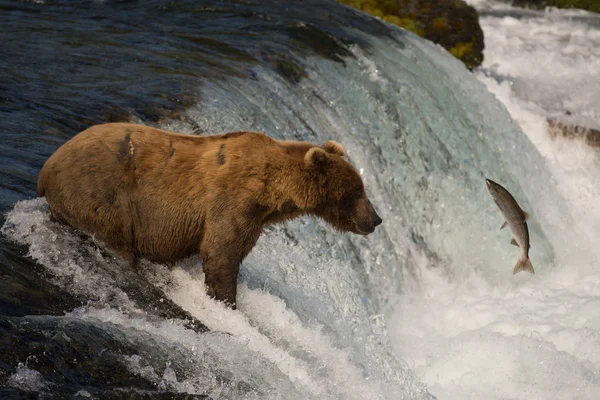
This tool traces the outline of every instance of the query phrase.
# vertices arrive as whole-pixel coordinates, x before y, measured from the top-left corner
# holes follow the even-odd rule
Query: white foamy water
[[[552,117],[594,128],[600,127],[600,17],[574,10],[521,11],[496,2],[472,0],[472,4],[487,13],[480,21],[484,30],[486,47],[484,65],[474,74],[502,103],[543,157],[557,191],[565,198],[568,209],[552,204],[553,199],[536,189],[536,182],[521,180],[521,185],[530,203],[545,203],[532,218],[542,225],[556,253],[556,261],[552,264],[540,263],[536,258],[534,236],[530,255],[537,275],[532,276],[522,273],[512,276],[513,263],[517,260],[519,250],[509,244],[510,234],[507,229],[498,234],[514,261],[505,265],[505,278],[492,280],[478,269],[466,271],[462,265],[451,265],[449,273],[425,267],[420,269],[421,285],[403,295],[390,319],[390,335],[397,351],[440,400],[469,399],[600,399],[600,275],[598,271],[600,255],[597,239],[600,234],[600,185],[597,179],[600,167],[597,151],[576,140],[548,138],[546,118]],[[568,214],[573,217],[574,224],[562,224],[561,217]],[[499,211],[495,209],[498,229],[503,221]],[[484,270],[498,265],[479,266]],[[514,151],[517,155],[522,149],[515,147]]]
[[[158,390],[195,394],[207,394],[216,398],[273,399],[371,399],[402,398],[408,390],[420,391],[424,388],[410,381],[399,384],[402,376],[397,369],[385,378],[373,374],[369,377],[356,362],[356,355],[351,348],[339,347],[320,323],[313,321],[304,321],[279,297],[260,289],[251,289],[243,283],[238,288],[238,310],[233,310],[207,296],[200,260],[193,257],[180,263],[174,269],[142,260],[140,267],[145,278],[164,291],[166,296],[204,323],[213,332],[197,333],[184,326],[180,320],[152,318],[129,299],[127,290],[119,285],[125,280],[140,279],[115,263],[112,255],[101,252],[92,239],[83,239],[70,230],[50,221],[45,198],[20,201],[9,214],[9,222],[2,230],[28,246],[30,255],[53,273],[53,280],[73,292],[89,298],[88,304],[58,317],[66,321],[85,322],[122,335],[132,342],[147,345],[150,338],[155,349],[150,355],[141,348],[138,354],[122,354],[122,362],[129,371],[153,383]],[[8,380],[10,384],[25,390],[39,391],[47,388],[38,372],[22,368]],[[258,250],[250,262],[270,259],[272,253]],[[304,252],[301,248],[292,248],[289,255],[301,260]],[[272,246],[284,246],[282,238],[271,233]],[[166,364],[158,362],[153,354],[168,354]],[[375,329],[385,329],[381,323],[366,320]],[[332,281],[325,283],[337,291],[336,283]],[[365,337],[361,345],[369,346]],[[348,306],[355,316],[357,311]]]
[[[21,364],[17,366],[17,371],[8,378],[7,385],[12,387],[19,388],[27,392],[39,392],[43,391],[49,387],[44,380],[40,372],[29,368],[25,365]]]

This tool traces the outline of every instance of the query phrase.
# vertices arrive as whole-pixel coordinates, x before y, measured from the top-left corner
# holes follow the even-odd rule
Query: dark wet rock
[[[400,0],[396,1],[376,0],[361,1],[355,0],[337,0],[343,3],[353,6],[373,15],[381,18],[388,22],[398,25],[442,46],[466,65],[470,70],[480,65],[483,61],[484,39],[483,32],[479,24],[479,16],[476,10],[462,0]]]
[[[184,327],[192,330],[198,333],[204,333],[210,330],[201,322],[164,295],[162,291],[138,275],[135,280],[128,283],[124,282],[121,288],[136,305],[141,308],[147,309],[150,314],[153,314],[162,319],[175,320],[180,320],[184,321]]]
[[[595,12],[600,12],[600,1],[596,0],[513,0],[509,2],[518,7],[541,9],[546,7],[569,8],[575,8]]]
[[[479,17],[477,11],[463,1],[453,0],[400,0],[400,16],[406,18],[414,18],[424,29],[423,37],[441,45],[456,57],[460,59],[470,70],[482,64],[483,59],[484,41],[483,32],[479,24]],[[415,14],[414,10],[415,6],[420,8]]]
[[[64,393],[64,398],[85,400],[86,399],[121,400],[184,400],[211,399],[213,398],[202,395],[194,395],[182,393],[165,392],[149,391],[145,392],[135,389],[120,388],[100,391],[96,390],[71,392]],[[33,393],[23,390],[15,388],[0,388],[0,399],[5,400],[19,399],[44,400],[56,399],[57,397],[49,393]]]
[[[291,38],[295,42],[300,46],[306,47],[323,57],[337,62],[344,63],[344,57],[354,57],[344,44],[326,32],[314,26],[302,23],[299,23],[287,28]]]
[[[554,139],[558,137],[582,140],[591,147],[600,148],[600,130],[590,128],[574,124],[564,122],[551,118],[547,118],[548,126],[548,134]]]
[[[280,59],[272,60],[272,64],[277,72],[283,77],[291,83],[298,84],[302,79],[307,77],[308,75],[304,69],[301,65],[291,60]]]
[[[99,308],[105,305],[120,307],[117,291],[122,291],[149,320],[171,320],[182,321],[184,327],[198,333],[203,333],[209,330],[205,325],[166,296],[161,289],[150,283],[142,271],[133,269],[123,260],[85,233],[57,223],[49,223],[50,229],[63,244],[58,246],[56,252],[62,256],[62,262],[67,263],[73,260],[88,260],[85,267],[110,279],[114,293],[100,301]],[[61,315],[85,304],[93,304],[101,299],[72,289],[71,277],[60,277],[54,276],[29,256],[27,247],[10,240],[5,235],[0,235],[0,311],[7,316],[44,315]],[[0,225],[11,231],[11,224],[5,225],[5,221],[0,220]],[[67,256],[69,245],[74,246],[71,251],[72,260]],[[101,259],[97,258],[97,251],[102,255]],[[33,226],[32,231],[37,227]]]
[[[8,241],[5,237],[0,236],[0,259],[2,263],[0,267],[0,309],[3,315],[10,316],[39,315],[61,315],[70,310],[81,305],[80,301],[74,296],[52,283],[48,282],[42,267],[26,257],[27,251],[24,247]]]
[[[111,399],[151,398],[155,399],[204,399],[209,397],[174,393],[167,388],[158,388],[156,382],[149,380],[127,367],[124,357],[141,355],[152,364],[164,366],[166,361],[155,354],[153,339],[142,335],[134,338],[125,335],[117,326],[109,330],[107,326],[99,327],[92,322],[88,323],[67,318],[45,316],[16,318],[12,317],[0,317],[0,399],[19,398],[73,398],[77,392],[84,391],[95,397]],[[22,379],[24,384],[19,384],[19,379],[14,377],[25,372],[39,379]],[[173,364],[173,368],[183,377],[184,371],[177,365]],[[177,349],[173,349],[173,353],[177,356]]]
[[[98,118],[103,122],[109,123],[124,122],[130,122],[132,116],[135,112],[135,110],[118,105],[111,105],[99,111]]]
[[[155,123],[170,120],[181,120],[185,118],[185,111],[193,105],[200,103],[200,97],[188,94],[182,94],[175,96],[170,96],[166,94],[161,94],[157,96],[158,100],[156,103],[147,105],[139,111],[139,115],[145,120]]]
[[[96,251],[101,252],[103,260],[99,260],[88,267],[103,270],[102,274],[110,277],[114,286],[125,293],[130,300],[134,302],[137,307],[147,313],[146,318],[153,319],[182,320],[185,328],[190,329],[198,333],[204,333],[210,331],[205,325],[166,296],[163,291],[148,281],[142,270],[133,269],[125,261],[101,244],[95,241],[85,233],[67,226],[55,225],[57,235],[75,235],[81,240],[77,251],[84,260],[94,260]],[[118,302],[112,305],[118,308]]]

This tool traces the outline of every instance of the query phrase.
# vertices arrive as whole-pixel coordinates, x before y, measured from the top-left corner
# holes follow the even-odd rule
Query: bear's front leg
[[[217,231],[206,231],[200,247],[200,255],[203,260],[203,268],[205,275],[205,282],[208,294],[217,300],[226,302],[234,309],[236,309],[236,303],[237,281],[240,264],[249,253],[256,243],[262,230],[262,226],[252,221],[242,219],[234,220],[224,217],[218,220],[221,224],[212,224],[221,228]]]
[[[208,295],[220,301],[223,301],[236,310],[237,275],[238,276],[240,259],[230,260],[224,260],[219,257],[212,257],[208,256],[203,267],[205,275],[205,283]]]
[[[218,235],[203,241],[200,251],[200,255],[203,260],[203,268],[205,276],[205,282],[208,294],[217,300],[227,302],[234,310],[236,307],[237,279],[240,265],[242,261],[256,241],[250,244],[242,242],[231,237],[225,237],[226,233],[231,234],[231,231],[224,230]]]

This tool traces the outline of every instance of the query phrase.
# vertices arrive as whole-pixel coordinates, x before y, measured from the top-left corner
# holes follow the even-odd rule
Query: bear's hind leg
[[[118,254],[128,263],[131,268],[136,269],[137,269],[138,265],[138,260],[133,249],[129,248],[122,248],[117,250],[117,254]]]

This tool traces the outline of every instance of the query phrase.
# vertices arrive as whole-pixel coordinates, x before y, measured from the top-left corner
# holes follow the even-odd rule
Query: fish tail
[[[522,271],[526,271],[532,274],[535,274],[532,264],[529,258],[521,259],[520,257],[516,264],[513,271],[513,274],[515,274]]]

